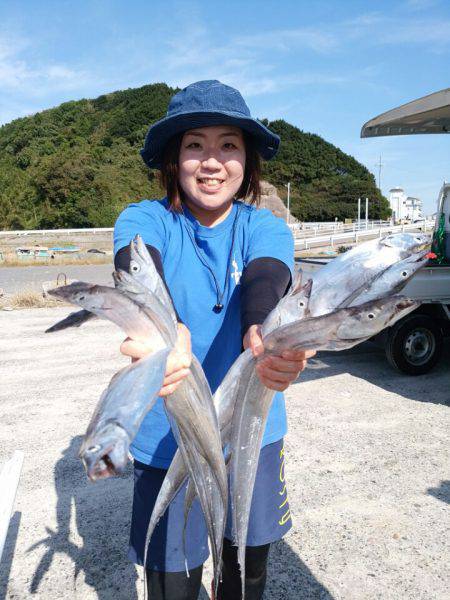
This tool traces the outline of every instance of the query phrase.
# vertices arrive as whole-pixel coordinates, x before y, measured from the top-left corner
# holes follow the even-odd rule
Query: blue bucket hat
[[[266,161],[276,155],[281,139],[259,121],[251,116],[249,109],[239,91],[216,80],[206,80],[191,84],[173,96],[169,104],[166,117],[156,122],[149,128],[141,155],[147,166],[151,168],[161,168],[164,148],[169,139],[179,133],[195,128],[218,125],[230,125],[239,127],[253,136],[258,152]]]

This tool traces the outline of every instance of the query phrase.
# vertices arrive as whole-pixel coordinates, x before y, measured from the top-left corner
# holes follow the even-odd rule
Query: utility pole
[[[361,211],[361,198],[358,198],[358,216],[357,225],[358,231],[360,227]]]
[[[378,165],[378,187],[380,190],[381,192],[381,172],[382,166],[384,166],[381,161],[381,155],[380,155],[378,164],[377,162],[376,165],[377,167]]]
[[[368,197],[366,197],[365,214],[365,225],[366,231],[368,228]]]
[[[286,222],[289,226],[290,210],[290,182],[284,187],[287,187],[287,207]]]

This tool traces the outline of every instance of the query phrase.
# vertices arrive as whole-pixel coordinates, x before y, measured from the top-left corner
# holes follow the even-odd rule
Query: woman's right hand
[[[167,360],[165,377],[159,395],[166,396],[174,392],[184,378],[188,375],[192,357],[191,342],[191,338],[189,330],[185,325],[178,323],[178,337],[174,348],[170,353]],[[154,351],[151,345],[126,338],[122,343],[120,349],[121,353],[131,358],[133,362],[148,355]]]

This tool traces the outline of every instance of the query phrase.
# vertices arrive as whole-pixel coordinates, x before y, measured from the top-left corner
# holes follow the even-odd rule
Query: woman
[[[167,197],[157,201],[144,201],[128,206],[118,218],[115,228],[115,267],[129,269],[128,243],[137,234],[141,235],[166,283],[177,311],[179,336],[176,348],[169,357],[161,396],[169,395],[187,374],[192,350],[202,363],[213,393],[244,346],[256,356],[264,352],[259,326],[289,287],[293,265],[293,239],[283,221],[238,200],[249,196],[253,205],[259,201],[260,157],[270,159],[277,153],[279,138],[251,115],[239,91],[216,81],[200,81],[189,86],[172,97],[166,117],[150,127],[141,155],[147,166],[160,169]],[[281,538],[290,527],[291,521],[283,473],[283,437],[286,432],[286,418],[283,395],[279,392],[274,398],[264,436],[253,497],[246,553],[246,598],[253,600],[262,598],[266,577],[266,564],[270,543]],[[198,598],[201,582],[202,566],[208,555],[206,528],[198,502],[193,505],[187,525],[187,560],[190,576],[186,576],[182,540],[184,490],[175,499],[156,529],[150,545],[146,571],[151,599],[185,600]],[[130,547],[130,558],[142,565],[146,529],[158,492],[176,449],[176,445],[160,399],[144,421],[131,449],[135,460],[135,482]],[[287,352],[281,356],[262,359],[257,368],[259,376],[267,387],[282,392],[297,377],[311,353]],[[228,600],[241,599],[241,586],[235,548],[231,544],[231,531],[228,523],[224,545],[222,580],[217,597]],[[120,349],[134,360],[145,356],[152,348],[126,339]]]

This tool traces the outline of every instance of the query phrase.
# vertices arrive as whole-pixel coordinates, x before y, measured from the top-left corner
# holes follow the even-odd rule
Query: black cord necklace
[[[201,248],[197,244],[190,225],[187,220],[183,205],[182,206],[183,215],[186,229],[190,238],[195,251],[199,259],[208,270],[212,276],[216,290],[216,303],[212,309],[215,313],[219,313],[224,309],[223,300],[228,284],[228,280],[230,275],[231,261],[234,245],[237,222],[242,206],[243,205],[239,205],[236,212],[232,228],[232,236],[229,254],[228,257],[227,266],[223,291],[221,289],[218,281],[213,269],[210,265],[206,256]]]

